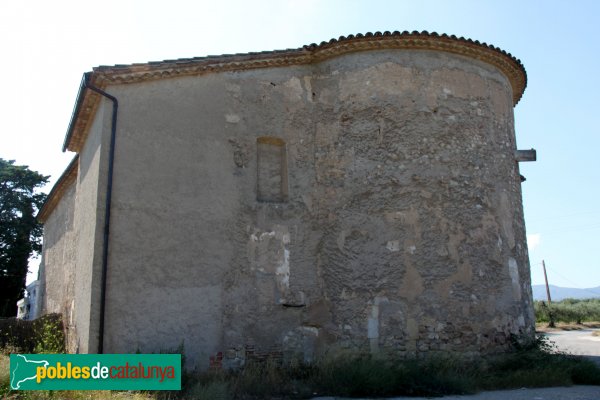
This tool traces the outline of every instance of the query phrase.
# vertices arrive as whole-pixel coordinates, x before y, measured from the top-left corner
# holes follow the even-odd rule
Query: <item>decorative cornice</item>
[[[36,217],[40,222],[45,223],[52,212],[56,207],[66,191],[76,180],[78,172],[79,161],[79,157],[77,154],[69,164],[57,181],[50,192],[44,204],[38,213]]]
[[[439,51],[456,54],[475,59],[495,66],[508,78],[513,90],[513,99],[515,106],[522,96],[527,83],[526,71],[520,61],[509,53],[491,45],[452,35],[412,31],[394,32],[372,33],[345,36],[325,42],[305,46],[301,48],[253,53],[202,57],[162,61],[128,65],[102,66],[95,68],[88,75],[90,84],[103,89],[109,85],[133,83],[176,77],[199,75],[207,73],[290,66],[314,63],[349,53],[373,50],[392,49],[424,50]],[[83,144],[91,118],[98,105],[99,96],[92,91],[84,90],[78,94],[84,97],[71,122],[71,128],[65,142],[65,148],[78,152]]]

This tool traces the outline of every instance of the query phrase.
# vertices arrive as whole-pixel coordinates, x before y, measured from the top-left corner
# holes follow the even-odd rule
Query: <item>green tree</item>
[[[16,302],[23,296],[28,268],[28,261],[30,256],[41,251],[42,225],[36,220],[35,215],[41,207],[47,195],[36,191],[47,183],[48,176],[44,176],[23,166],[14,165],[14,161],[0,159],[0,317],[16,316]]]

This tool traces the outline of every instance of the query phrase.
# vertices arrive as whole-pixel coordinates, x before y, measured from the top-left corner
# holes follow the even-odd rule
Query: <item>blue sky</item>
[[[600,286],[600,260],[595,251],[600,244],[600,154],[600,131],[597,121],[600,87],[600,2],[594,1],[343,1],[196,1],[106,0],[101,2],[57,1],[4,1],[0,3],[0,83],[2,90],[0,105],[2,121],[0,156],[52,176],[53,184],[73,155],[61,153],[61,147],[72,110],[82,73],[95,66],[230,53],[291,48],[350,34],[390,30],[424,30],[463,36],[495,45],[521,59],[528,73],[528,86],[522,99],[515,109],[517,141],[519,149],[537,148],[538,162],[521,164],[522,174],[527,177],[523,190],[533,283],[542,283],[541,260],[545,259],[551,283],[561,286],[580,287]]]

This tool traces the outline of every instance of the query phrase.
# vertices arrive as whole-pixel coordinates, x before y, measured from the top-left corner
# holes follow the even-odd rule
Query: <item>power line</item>
[[[543,236],[553,235],[563,233],[569,233],[573,232],[586,231],[600,229],[600,222],[589,225],[585,225],[573,226],[548,231],[540,230],[536,230]]]
[[[555,215],[535,217],[533,218],[529,218],[525,217],[526,221],[543,221],[560,219],[567,218],[571,218],[577,216],[581,216],[593,214],[594,215],[600,215],[600,213],[597,209],[596,211],[587,211],[577,212],[569,214]]]
[[[546,268],[550,269],[551,271],[563,279],[579,287],[579,289],[589,293],[593,294],[597,296],[600,296],[600,293],[592,291],[586,288],[580,288],[584,285],[580,285],[579,283],[575,282],[559,273],[555,270],[552,268],[546,266]]]

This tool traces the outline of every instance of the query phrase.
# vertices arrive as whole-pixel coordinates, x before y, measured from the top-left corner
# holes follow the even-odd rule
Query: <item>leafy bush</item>
[[[32,352],[36,342],[35,327],[33,321],[26,321],[14,318],[8,318],[6,319],[0,319],[0,345],[3,349],[8,347],[20,349],[25,352]]]
[[[62,323],[62,318],[60,314],[49,314],[32,321],[25,321],[14,318],[0,320],[0,347],[4,349],[10,347],[22,353],[35,353],[39,352],[48,353],[53,353],[64,352],[64,335]]]
[[[34,353],[65,353],[65,339],[61,319],[55,318],[46,318],[42,317],[35,331],[37,340],[34,349]]]

